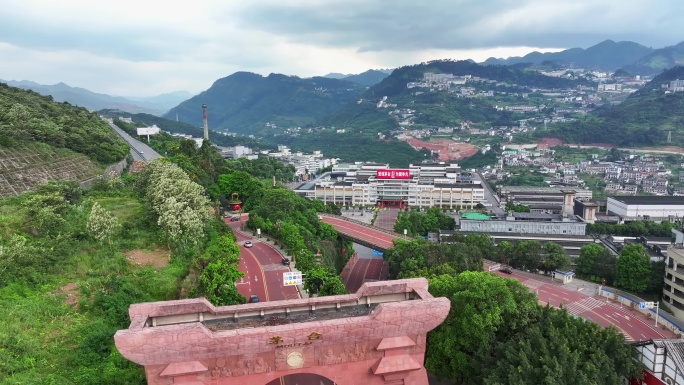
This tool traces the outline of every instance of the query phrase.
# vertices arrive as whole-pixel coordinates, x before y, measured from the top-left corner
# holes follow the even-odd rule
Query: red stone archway
[[[299,374],[292,374],[283,376],[271,381],[267,385],[335,385],[334,381],[322,376],[316,374],[308,373],[303,373]]]
[[[291,375],[317,375],[329,379],[336,385],[376,385],[387,384],[427,385],[427,374],[423,367],[426,333],[439,325],[448,315],[451,303],[445,298],[434,298],[427,291],[428,281],[423,278],[365,283],[355,294],[327,297],[269,302],[222,307],[215,307],[203,299],[136,304],[129,309],[131,324],[128,330],[119,330],[115,336],[116,346],[124,357],[145,367],[148,384],[161,385],[181,384],[208,385],[268,384]]]

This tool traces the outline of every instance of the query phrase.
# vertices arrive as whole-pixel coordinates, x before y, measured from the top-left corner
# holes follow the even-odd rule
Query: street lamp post
[[[407,229],[404,229],[404,238],[407,239]]]
[[[656,328],[658,325],[659,308],[659,302],[656,302],[655,305],[656,309],[655,326]]]
[[[257,233],[258,239],[260,239],[261,231],[261,229],[259,228],[257,228]]]

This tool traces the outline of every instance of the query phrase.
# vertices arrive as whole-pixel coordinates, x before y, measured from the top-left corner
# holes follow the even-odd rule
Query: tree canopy
[[[636,360],[636,348],[624,343],[624,337],[612,328],[603,329],[596,324],[572,317],[566,311],[538,306],[536,297],[517,281],[482,272],[465,272],[455,276],[443,275],[431,278],[429,290],[432,295],[449,298],[452,304],[450,312],[445,322],[428,334],[425,366],[430,372],[459,384],[577,384],[578,380],[584,383],[617,385],[622,383],[622,377],[639,376],[641,367]]]

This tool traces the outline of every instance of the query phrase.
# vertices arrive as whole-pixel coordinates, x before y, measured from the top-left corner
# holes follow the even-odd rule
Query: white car
[[[251,248],[253,245],[251,241],[247,241],[244,243],[244,247],[249,248]]]

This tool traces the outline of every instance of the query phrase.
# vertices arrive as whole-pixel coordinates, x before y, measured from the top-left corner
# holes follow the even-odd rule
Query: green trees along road
[[[574,317],[564,311],[538,305],[535,295],[517,281],[482,272],[464,272],[456,276],[444,275],[431,277],[429,291],[434,296],[450,298],[452,305],[446,321],[428,334],[425,366],[430,372],[459,384],[572,384],[583,383],[621,385],[623,376],[639,375],[641,364],[636,361],[636,348],[624,343],[624,337],[612,328],[601,329],[598,325]]]

